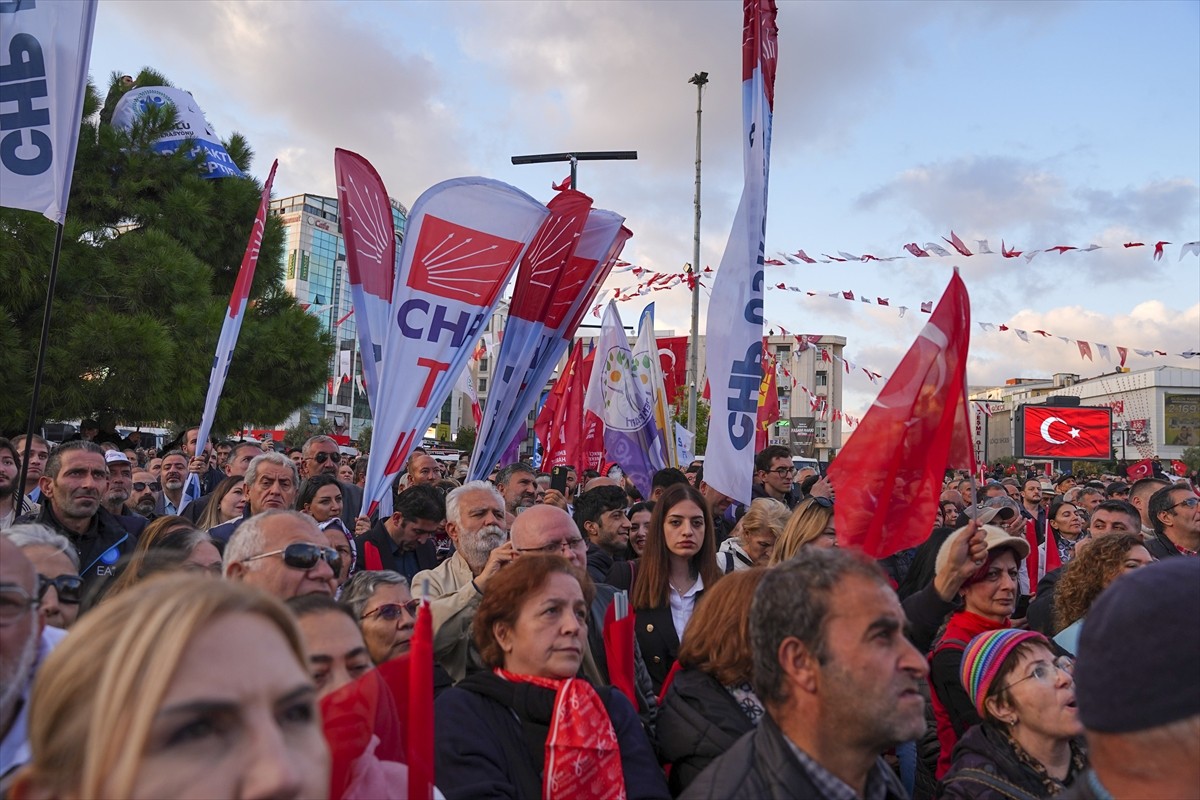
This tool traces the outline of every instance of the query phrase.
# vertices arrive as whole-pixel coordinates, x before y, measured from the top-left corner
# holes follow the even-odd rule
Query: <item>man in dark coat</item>
[[[1152,495],[1148,504],[1148,514],[1153,530],[1153,537],[1146,544],[1149,553],[1158,560],[1179,555],[1196,556],[1200,551],[1200,498],[1185,485],[1177,484],[1160,489]]]
[[[434,568],[438,565],[435,538],[445,519],[445,505],[441,494],[431,486],[419,485],[408,488],[395,498],[392,514],[383,518],[356,540],[360,556],[359,565],[360,570],[390,570],[401,574],[411,583],[417,572]]]
[[[904,636],[905,613],[876,564],[861,553],[840,549],[804,548],[797,558],[768,572],[757,591],[750,612],[750,634],[754,663],[753,686],[766,711],[756,731],[743,737],[699,775],[680,797],[688,799],[785,798],[834,800],[857,797],[903,800],[908,794],[879,754],[901,743],[918,738],[925,731],[924,700],[919,688],[929,672],[923,656]]]

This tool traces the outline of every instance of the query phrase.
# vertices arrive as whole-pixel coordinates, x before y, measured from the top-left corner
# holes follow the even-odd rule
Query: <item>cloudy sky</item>
[[[771,267],[767,279],[823,293],[817,297],[768,291],[767,319],[792,331],[846,336],[846,353],[856,364],[889,375],[924,322],[924,315],[825,298],[824,293],[845,289],[913,307],[939,296],[957,264],[972,295],[973,319],[1102,343],[1173,352],[1200,349],[1200,258],[1179,259],[1179,244],[1200,239],[1200,6],[1198,2],[781,2],[767,251],[901,255],[905,242],[939,242],[953,230],[972,248],[980,238],[1025,250],[1096,243],[1102,250],[1011,259],[993,256]],[[213,2],[105,0],[99,12],[90,72],[103,88],[111,71],[130,74],[151,65],[194,95],[219,133],[244,133],[260,156],[252,171],[262,177],[272,157],[281,159],[275,194],[333,194],[333,148],[357,150],[375,164],[393,196],[410,205],[426,187],[446,178],[475,173],[507,181],[545,201],[567,170],[560,164],[513,167],[511,154],[635,148],[638,161],[581,164],[579,186],[601,206],[623,213],[634,235],[623,257],[651,269],[677,272],[692,253],[696,89],[686,80],[700,70],[711,76],[704,97],[702,262],[718,265],[741,189],[740,110],[741,3],[730,1],[609,0],[601,2]],[[1082,361],[1075,345],[1035,336],[1031,343],[974,327],[968,380],[973,386],[1061,371],[1095,375],[1112,366]],[[687,330],[691,300],[683,289],[654,293],[659,327]],[[860,373],[845,382],[845,411],[861,415],[878,390]],[[1171,241],[1161,262],[1125,241]],[[1133,369],[1167,363],[1199,366],[1180,357],[1147,359],[1130,354]],[[644,302],[630,301],[619,308],[629,325]],[[627,274],[611,277],[609,286],[630,286]]]

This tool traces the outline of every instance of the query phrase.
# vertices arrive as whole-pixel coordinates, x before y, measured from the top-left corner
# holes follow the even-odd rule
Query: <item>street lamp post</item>
[[[536,154],[511,157],[511,164],[518,165],[565,161],[570,162],[570,184],[571,188],[578,190],[577,175],[577,165],[579,161],[612,160],[637,160],[637,151],[580,151],[571,152]]]
[[[701,178],[701,123],[703,90],[708,81],[708,72],[698,72],[687,81],[697,87],[695,176],[694,205],[694,231],[692,273],[692,308],[688,370],[689,374],[688,413],[688,430],[694,436],[697,431],[697,400],[699,376],[698,371],[698,353],[699,333],[698,324],[701,270],[700,265]]]

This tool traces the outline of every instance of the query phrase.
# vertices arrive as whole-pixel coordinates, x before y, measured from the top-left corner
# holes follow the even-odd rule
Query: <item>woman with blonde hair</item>
[[[174,798],[258,796],[327,797],[331,758],[320,728],[314,689],[294,619],[281,603],[261,592],[238,584],[179,575],[151,580],[111,600],[76,623],[79,635],[66,638],[43,663],[33,690],[29,718],[30,761],[16,777],[10,796],[16,800],[47,797]]]
[[[787,526],[791,512],[785,503],[769,498],[757,498],[752,501],[749,508],[734,530],[732,535],[721,544],[718,550],[718,565],[725,574],[758,566],[766,566],[778,538]]]
[[[1154,560],[1144,545],[1141,536],[1133,534],[1115,534],[1096,538],[1084,548],[1080,548],[1075,558],[1066,567],[1054,593],[1055,643],[1070,653],[1075,654],[1085,615],[1101,592],[1119,576],[1149,564]]]
[[[803,546],[836,547],[836,535],[834,529],[834,514],[833,501],[829,498],[813,496],[796,505],[782,534],[776,542],[767,566],[774,566],[788,561],[795,557]]]

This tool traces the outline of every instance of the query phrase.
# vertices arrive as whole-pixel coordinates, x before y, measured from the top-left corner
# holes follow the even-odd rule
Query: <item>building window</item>
[[[488,361],[487,357],[481,357],[479,360],[478,372],[488,372]]]
[[[487,377],[479,377],[478,380],[478,384],[477,391],[482,392],[487,392]]]
[[[825,371],[817,371],[815,374],[815,384],[820,387],[828,385],[828,373]]]

